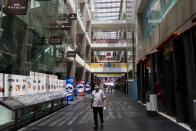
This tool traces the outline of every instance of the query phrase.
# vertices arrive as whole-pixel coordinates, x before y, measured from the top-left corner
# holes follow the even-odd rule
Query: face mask
[[[99,87],[97,85],[95,88],[96,91],[99,91]]]

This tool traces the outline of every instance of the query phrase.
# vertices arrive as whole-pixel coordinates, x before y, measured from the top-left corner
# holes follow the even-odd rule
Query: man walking
[[[93,113],[94,115],[95,127],[93,128],[97,129],[98,127],[98,119],[97,114],[99,113],[100,118],[101,122],[101,125],[103,125],[103,110],[106,110],[106,97],[103,90],[99,88],[101,87],[98,86],[98,84],[95,85],[95,89],[92,93],[91,100],[91,108],[93,108]]]

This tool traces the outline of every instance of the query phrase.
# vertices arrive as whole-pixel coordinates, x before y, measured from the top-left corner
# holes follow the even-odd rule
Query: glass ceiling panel
[[[117,20],[121,17],[118,16],[120,16],[121,0],[94,0],[95,8],[94,14],[94,18],[97,20]],[[110,16],[112,17],[107,17]]]
[[[94,32],[93,39],[116,39],[117,37],[117,32]]]

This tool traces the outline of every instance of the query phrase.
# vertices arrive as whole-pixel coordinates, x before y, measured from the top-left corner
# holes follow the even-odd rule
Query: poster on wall
[[[0,73],[0,98],[4,97],[4,93],[3,80],[3,75],[4,74]]]
[[[91,92],[91,82],[86,82],[85,88],[85,92],[86,94],[90,94]]]
[[[5,97],[12,96],[14,96],[25,95],[27,91],[27,78],[26,76],[14,75],[9,74],[5,74],[4,80],[5,88]]]
[[[66,92],[70,93],[74,95],[74,78],[72,77],[70,77],[66,79]],[[69,101],[74,100],[74,96],[70,96],[69,98],[68,96],[68,100],[71,100]],[[65,100],[67,100],[66,98]]]
[[[85,96],[85,81],[77,81],[76,90],[76,94],[79,96]]]

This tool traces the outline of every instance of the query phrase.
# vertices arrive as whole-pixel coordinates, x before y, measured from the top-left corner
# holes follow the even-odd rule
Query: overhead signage
[[[67,57],[76,57],[76,51],[68,51],[67,53]]]
[[[50,43],[48,44],[55,45],[61,45],[62,43],[62,37],[60,36],[50,36],[48,42]]]
[[[90,66],[92,68],[127,68],[127,63],[91,63]]]
[[[77,14],[69,14],[69,20],[77,20]]]
[[[10,15],[26,15],[27,13],[28,4],[28,0],[6,0],[4,9],[4,13]]]
[[[59,28],[62,30],[71,30],[71,24],[67,23],[61,23],[63,24],[59,24]]]

